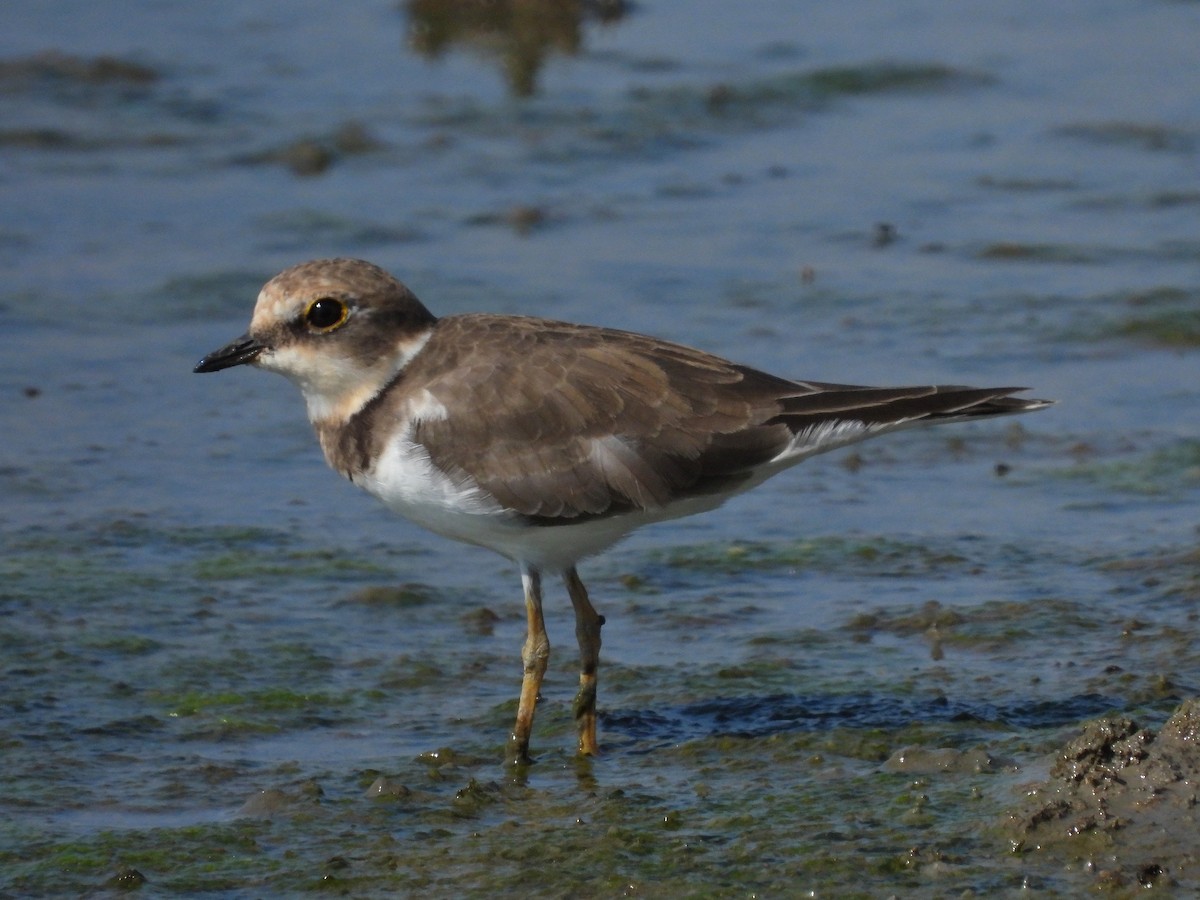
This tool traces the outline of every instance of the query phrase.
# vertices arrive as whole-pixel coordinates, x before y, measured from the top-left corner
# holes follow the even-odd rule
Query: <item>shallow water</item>
[[[549,48],[537,73],[505,53],[533,32],[462,35],[433,59],[412,48],[438,30],[411,6],[128,4],[121,22],[100,6],[64,0],[13,10],[0,40],[0,497],[0,653],[5,689],[0,711],[0,893],[14,897],[138,886],[149,895],[263,896],[333,888],[363,897],[421,891],[461,895],[946,895],[1091,888],[1105,867],[1104,850],[1014,853],[998,825],[1082,721],[1112,709],[1158,723],[1200,684],[1196,542],[1200,508],[1200,238],[1200,103],[1193,88],[1199,5],[1173,2],[1034,9],[1018,3],[793,5],[644,2],[620,18],[536,30]],[[515,706],[523,616],[515,568],[484,552],[450,545],[386,514],[325,469],[291,385],[250,371],[196,379],[195,359],[243,331],[258,285],[294,261],[333,254],[368,257],[400,275],[436,312],[516,311],[658,333],[784,374],[831,381],[1025,383],[1061,404],[1021,420],[906,433],[813,460],[715,514],[645,530],[583,570],[606,624],[600,686],[602,758],[572,759],[573,625],[561,588],[547,598],[553,657],[533,741],[538,763],[518,779],[498,764]],[[911,774],[884,762],[907,748],[981,750],[994,762]]]

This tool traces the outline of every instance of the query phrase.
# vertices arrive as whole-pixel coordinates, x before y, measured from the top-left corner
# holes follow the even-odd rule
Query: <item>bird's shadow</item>
[[[943,697],[898,697],[867,693],[840,695],[779,694],[726,697],[668,708],[605,711],[599,714],[610,743],[621,745],[626,752],[643,753],[691,740],[724,736],[758,738],[798,731],[815,731],[841,728],[893,730],[915,725],[957,722],[974,723],[1021,729],[1064,726],[1124,707],[1118,700],[1096,693],[1080,694],[1057,700],[1033,700],[1002,704],[953,700]]]

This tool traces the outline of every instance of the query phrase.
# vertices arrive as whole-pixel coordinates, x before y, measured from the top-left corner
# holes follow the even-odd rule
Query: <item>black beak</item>
[[[247,334],[240,337],[229,344],[203,357],[194,368],[194,373],[202,373],[213,372],[232,367],[253,362],[260,353],[265,350],[266,346]]]

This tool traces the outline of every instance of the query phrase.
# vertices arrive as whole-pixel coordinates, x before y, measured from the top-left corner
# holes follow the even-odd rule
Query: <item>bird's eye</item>
[[[349,310],[345,303],[336,299],[327,297],[318,299],[311,303],[304,314],[304,320],[314,331],[323,332],[331,331],[341,325],[347,318]]]

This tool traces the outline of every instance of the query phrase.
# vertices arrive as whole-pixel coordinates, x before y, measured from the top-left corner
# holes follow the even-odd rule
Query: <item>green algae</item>
[[[1117,341],[1132,348],[1184,352],[1200,344],[1200,292],[1195,287],[1161,284],[1116,291],[1078,296],[1027,296],[1016,302],[1014,308],[1032,314],[1052,308],[1058,315],[1046,323],[1047,336],[1054,340],[1086,344],[1109,344]],[[1011,253],[1010,258],[1020,258],[1026,248],[1013,245],[1005,250],[1003,246],[992,249]],[[1161,255],[1161,251],[1148,251],[1141,254],[1145,259]]]
[[[1074,245],[1009,241],[998,241],[986,245],[976,250],[976,256],[980,259],[990,261],[1010,261],[1061,264],[1080,264],[1100,262],[1103,258],[1103,251]]]
[[[1162,496],[1200,487],[1200,440],[1181,439],[1164,446],[1141,452],[1129,458],[1082,461],[1057,473],[1059,477],[1085,482],[1107,491],[1144,496]]]
[[[172,586],[164,573],[148,571],[123,559],[119,553],[79,555],[68,550],[60,551],[8,553],[0,558],[0,599],[19,600],[37,597],[39,601],[49,603],[51,607],[96,604],[132,591],[169,590]]]
[[[1189,603],[1200,598],[1200,550],[1190,547],[1171,552],[1159,552],[1124,558],[1109,558],[1099,561],[1098,565],[1106,574],[1122,583],[1123,589],[1131,592],[1139,590],[1152,592],[1154,602]]]
[[[1184,309],[1164,312],[1156,315],[1131,317],[1109,327],[1106,332],[1113,337],[1132,340],[1154,346],[1172,349],[1185,349],[1200,346],[1200,309]]]
[[[808,107],[837,98],[896,92],[915,92],[947,89],[952,87],[986,83],[988,78],[941,64],[907,63],[866,63],[861,65],[838,66],[785,74],[745,83],[721,84],[711,89],[705,99],[710,112],[721,114],[758,114],[779,106]]]
[[[397,585],[370,585],[354,591],[341,602],[345,604],[360,604],[368,606],[401,609],[423,606],[435,603],[444,598],[442,592],[432,586],[416,582],[409,582]]]
[[[907,541],[890,537],[847,537],[836,535],[801,540],[772,542],[740,541],[685,546],[660,552],[654,561],[671,568],[707,572],[730,573],[779,569],[828,572],[846,571],[901,576],[925,576],[937,571],[963,571],[972,565],[970,542],[964,541],[935,544],[925,541]]]
[[[0,852],[4,889],[25,894],[94,892],[133,869],[145,879],[142,890],[169,893],[288,895],[325,892],[373,898],[421,892],[473,897],[517,895],[537,897],[603,891],[651,896],[731,897],[853,885],[862,896],[927,891],[932,883],[945,895],[1016,888],[1030,870],[1045,889],[1066,889],[1072,879],[1032,858],[1014,866],[1006,838],[992,829],[1012,803],[1012,775],[1003,770],[913,776],[880,771],[883,763],[902,747],[984,747],[992,757],[1029,759],[1050,737],[970,719],[879,727],[814,726],[754,737],[723,733],[657,743],[649,754],[601,719],[606,755],[579,767],[568,757],[572,727],[567,704],[548,704],[538,723],[539,762],[517,781],[503,771],[488,729],[504,727],[514,710],[508,700],[479,718],[477,736],[420,758],[364,769],[293,764],[268,771],[184,769],[174,774],[186,802],[196,803],[190,783],[209,785],[227,809],[237,808],[224,784],[275,790],[291,800],[264,816],[207,824],[28,835],[10,833]],[[359,721],[399,702],[391,694],[363,697],[318,687],[332,672],[332,661],[310,644],[278,642],[255,652],[227,651],[162,673],[183,684],[211,683],[210,689],[149,696],[157,708],[203,726],[183,736],[222,742],[311,730]],[[1068,642],[1087,624],[1079,604],[1004,604],[998,601],[974,611],[925,604],[877,610],[869,620],[849,617],[845,641],[857,630],[906,638],[932,626],[946,631],[1023,624],[1024,641],[1051,633]],[[721,666],[627,672],[661,703],[723,683],[753,697],[797,681],[795,663],[782,656]],[[853,540],[824,542],[774,555],[770,545],[754,546],[741,557],[768,567],[798,562],[839,568],[880,562]],[[880,575],[897,559],[959,570],[988,560],[998,547],[967,542],[968,553],[919,552],[915,542],[897,541],[884,552]],[[841,654],[837,632],[807,638],[809,652]],[[603,669],[604,684],[621,703],[620,666]],[[368,798],[367,787],[384,776],[405,789]],[[841,676],[801,675],[817,697]],[[125,732],[126,741],[176,720],[169,716]],[[919,683],[891,678],[888,692],[919,691]],[[691,564],[696,548],[686,548],[682,563]]]
[[[235,823],[228,825],[192,826],[143,832],[105,829],[83,838],[65,838],[18,851],[0,850],[0,863],[6,871],[6,884],[16,891],[27,891],[32,895],[97,891],[128,868],[142,873],[148,886],[155,891],[176,892],[238,890],[257,881],[271,864],[256,839],[263,829],[253,823]]]
[[[219,712],[236,709],[245,709],[253,711],[281,711],[288,712],[319,707],[332,707],[344,704],[345,698],[321,693],[303,693],[281,688],[273,688],[241,693],[226,692],[216,693],[190,693],[176,697],[164,696],[158,699],[170,710],[170,715],[188,717],[197,715],[203,712]]]
[[[959,85],[988,83],[990,79],[982,74],[971,73],[942,64],[877,63],[864,65],[831,67],[817,70],[804,76],[804,82],[820,95],[856,95],[898,91],[918,91],[938,89]]]
[[[299,560],[294,567],[311,577],[320,573],[381,572],[380,565],[363,560],[348,560],[328,551],[299,552],[290,546],[286,533],[272,529],[237,527],[161,527],[140,518],[105,518],[57,529],[31,528],[8,541],[9,552],[0,557],[0,598],[38,598],[39,603],[65,608],[112,607],[132,595],[155,593],[165,596],[177,595],[181,584],[193,582],[196,570],[212,580],[239,577],[286,577],[288,561]],[[188,556],[194,557],[192,577],[183,582]]]
[[[253,579],[264,580],[283,578],[301,581],[319,577],[332,577],[336,578],[378,576],[389,572],[387,568],[370,559],[352,557],[339,550],[320,550],[312,548],[301,551],[290,551],[269,555],[253,549],[240,550],[198,560],[193,569],[195,579],[206,581],[219,581]]]
[[[1161,286],[1152,288],[1121,293],[1101,300],[1104,305],[1115,308],[1116,315],[1108,316],[1091,331],[1094,340],[1126,340],[1148,347],[1182,351],[1200,345],[1200,291],[1170,286]]]
[[[152,638],[135,634],[115,633],[103,634],[88,634],[80,640],[80,646],[105,651],[122,656],[139,656],[151,654],[163,649],[164,644]]]
[[[1196,147],[1197,137],[1196,132],[1167,124],[1121,121],[1076,123],[1058,128],[1057,135],[1102,146],[1127,147],[1144,151],[1190,153]]]
[[[852,632],[883,633],[906,636],[937,632],[939,642],[961,646],[994,645],[1007,642],[1026,641],[1050,626],[1063,631],[1088,631],[1102,626],[1090,604],[1075,600],[1040,596],[1031,600],[1017,601],[988,601],[968,607],[956,608],[946,606],[936,601],[930,601],[915,609],[899,606],[856,615],[845,627]]]

